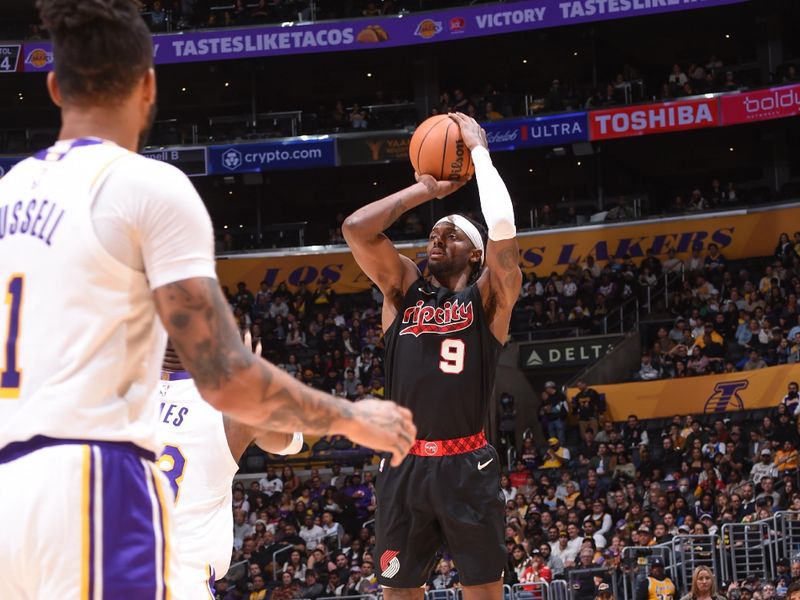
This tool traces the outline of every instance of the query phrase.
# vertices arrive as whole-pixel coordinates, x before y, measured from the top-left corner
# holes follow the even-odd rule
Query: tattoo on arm
[[[501,268],[506,271],[512,271],[518,268],[519,253],[516,248],[510,246],[501,250],[497,255],[498,262]]]
[[[279,368],[255,356],[245,348],[239,336],[230,307],[221,292],[216,280],[199,278],[169,284],[163,287],[156,296],[161,315],[167,323],[172,343],[179,355],[183,364],[191,374],[201,391],[219,391],[224,389],[236,398],[232,409],[224,409],[236,418],[243,418],[257,428],[288,432],[304,431],[310,434],[329,434],[332,422],[352,416],[352,410],[348,403],[301,384]]]
[[[219,289],[216,280],[202,279],[204,285],[198,289],[190,283],[181,281],[165,286],[168,303],[174,308],[168,317],[173,330],[172,342],[186,367],[191,373],[199,387],[217,390],[229,383],[241,369],[245,369],[255,362],[255,356],[245,351],[236,329],[230,308]]]
[[[387,215],[385,222],[384,220],[383,230],[387,229],[407,210],[404,203],[402,198],[398,198]]]

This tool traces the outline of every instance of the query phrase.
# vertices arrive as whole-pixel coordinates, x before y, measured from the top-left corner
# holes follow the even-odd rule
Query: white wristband
[[[515,220],[513,206],[509,193],[501,177],[492,163],[488,149],[478,146],[473,149],[471,153],[474,165],[480,200],[482,213],[488,228],[489,239],[496,241],[514,238],[516,234]]]
[[[278,453],[276,454],[283,455],[287,455],[296,454],[300,452],[303,448],[304,440],[303,433],[299,432],[294,432],[291,443]]]

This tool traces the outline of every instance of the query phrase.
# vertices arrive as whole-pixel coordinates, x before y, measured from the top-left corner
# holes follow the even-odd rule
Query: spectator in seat
[[[775,255],[786,264],[791,264],[793,260],[797,255],[794,245],[789,238],[788,234],[784,232],[780,234],[778,243],[775,250]]]
[[[594,433],[598,431],[599,404],[599,396],[596,391],[588,386],[585,380],[581,379],[575,384],[579,391],[573,399],[573,408],[574,412],[578,417],[578,424],[581,437],[584,437],[587,429],[591,429]]]
[[[625,447],[632,450],[636,448],[641,444],[649,444],[649,438],[647,432],[642,428],[637,416],[633,414],[628,416],[626,423],[622,426],[622,436]]]
[[[550,583],[553,575],[551,569],[544,564],[544,560],[540,549],[534,548],[531,552],[530,560],[528,565],[523,571],[519,579],[519,583],[528,583],[543,582]]]
[[[745,371],[755,370],[768,367],[767,365],[760,355],[758,351],[754,349],[750,351],[749,358],[744,364],[742,368]]]
[[[252,584],[252,589],[246,598],[249,600],[264,600],[267,595],[267,590],[265,584],[264,577],[260,574],[253,577]]]
[[[484,115],[486,120],[491,121],[495,121],[503,119],[504,115],[496,110],[494,103],[489,101],[490,102],[486,102],[484,109]]]
[[[548,111],[552,112],[563,111],[565,106],[565,96],[559,80],[555,78],[545,98],[545,106]]]
[[[272,590],[270,597],[270,600],[294,600],[299,597],[298,594],[300,587],[298,582],[294,579],[293,574],[289,571],[284,571],[281,575],[281,585]]]
[[[676,593],[676,586],[665,573],[664,559],[659,556],[655,556],[650,559],[650,576],[643,579],[636,589],[636,600],[673,600]]]
[[[780,404],[785,405],[788,413],[794,415],[800,403],[800,388],[797,382],[790,382],[787,387],[787,393],[782,399]]]
[[[541,468],[544,469],[558,469],[566,466],[569,462],[571,457],[568,449],[561,446],[559,438],[552,437],[548,439],[548,447],[545,454],[545,458]]]
[[[634,378],[641,381],[646,381],[658,379],[662,376],[662,372],[652,364],[651,356],[649,352],[645,352],[642,354],[640,367],[636,373]]]
[[[318,598],[323,596],[324,592],[324,587],[318,580],[318,574],[312,569],[308,569],[305,574],[305,584],[298,589],[299,598],[303,598],[305,600],[315,600]]]
[[[353,129],[366,129],[368,125],[366,112],[362,109],[358,103],[354,103],[348,118]]]
[[[716,587],[716,577],[710,568],[706,566],[698,566],[693,570],[691,590],[679,600],[726,600],[725,596],[718,594]]]
[[[450,560],[440,560],[434,573],[427,585],[428,589],[433,590],[453,589],[460,586],[458,574]],[[512,553],[515,558],[519,555],[518,548],[522,550],[522,556],[525,552],[521,545],[516,545]]]
[[[566,398],[558,389],[554,381],[547,381],[545,384],[545,389],[542,396],[542,405],[540,409],[540,416],[544,418],[549,436],[562,440],[564,439],[566,420],[569,414],[569,410]]]
[[[760,453],[760,462],[755,463],[752,468],[750,473],[750,477],[755,485],[760,485],[761,481],[765,476],[774,479],[778,477],[778,471],[772,460],[772,452],[767,448],[763,448]]]

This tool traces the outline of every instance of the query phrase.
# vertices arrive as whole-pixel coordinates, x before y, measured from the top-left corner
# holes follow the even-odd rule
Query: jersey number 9
[[[440,353],[440,359],[439,367],[441,371],[447,374],[459,374],[464,370],[465,348],[464,340],[459,339],[447,338],[442,341]]]

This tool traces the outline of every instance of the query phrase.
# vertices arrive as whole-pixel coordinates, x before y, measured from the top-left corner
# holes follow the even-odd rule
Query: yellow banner
[[[800,381],[800,364],[792,364],[751,371],[720,375],[715,375],[596,386],[590,386],[606,396],[607,414],[615,421],[623,421],[633,413],[641,419],[658,418],[697,413],[720,413],[728,411],[747,410],[777,406],[786,394],[788,384],[793,381]],[[578,392],[577,388],[570,388],[567,396],[571,400]]]
[[[675,249],[679,258],[689,257],[693,246],[716,243],[727,258],[732,259],[771,255],[774,251],[780,232],[792,232],[800,221],[800,205],[794,204],[761,209],[733,211],[711,215],[685,216],[621,224],[602,224],[519,234],[523,271],[534,271],[541,276],[563,271],[570,262],[582,263],[590,254],[602,265],[612,258],[620,259],[629,254],[635,261],[641,260],[649,247],[663,259],[671,248]],[[292,289],[302,282],[312,290],[325,278],[338,293],[360,292],[369,288],[370,282],[358,267],[347,248],[335,247],[328,251],[312,252],[307,250],[269,253],[239,257],[219,257],[217,268],[220,281],[234,289],[236,283],[243,280],[254,292],[264,280],[272,287],[284,280]],[[424,270],[426,264],[425,245],[403,244],[400,251],[414,260]]]

